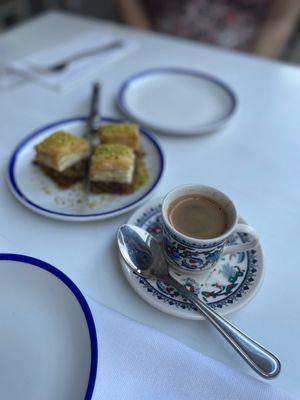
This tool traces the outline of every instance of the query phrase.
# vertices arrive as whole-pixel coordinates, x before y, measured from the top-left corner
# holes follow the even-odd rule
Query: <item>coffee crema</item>
[[[189,237],[199,239],[211,239],[219,236],[225,233],[228,228],[228,217],[223,207],[216,201],[208,197],[200,195],[186,195],[180,197],[171,203],[168,210],[168,218],[172,226],[179,232]]]

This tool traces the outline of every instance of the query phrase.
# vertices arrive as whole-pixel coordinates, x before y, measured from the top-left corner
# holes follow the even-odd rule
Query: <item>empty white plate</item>
[[[178,68],[158,68],[140,72],[128,79],[121,87],[118,97],[118,103],[121,111],[132,119],[144,125],[160,132],[179,135],[192,135],[206,133],[217,129],[224,125],[232,116],[236,108],[236,96],[228,86],[216,78],[197,71]]]
[[[91,312],[85,299],[79,290],[69,278],[57,269],[43,261],[22,255],[10,254],[0,254],[0,316],[1,320],[0,339],[0,399],[11,400],[21,399],[26,400],[87,400],[91,399],[95,383],[97,364],[97,342],[95,326]]]

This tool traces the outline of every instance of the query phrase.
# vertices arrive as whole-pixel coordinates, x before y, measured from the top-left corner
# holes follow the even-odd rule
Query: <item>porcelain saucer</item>
[[[204,278],[198,275],[187,275],[176,272],[172,270],[171,274],[191,291],[221,314],[225,315],[237,310],[246,305],[254,296],[258,291],[261,285],[264,273],[264,262],[262,249],[260,243],[255,249],[248,251],[222,257],[218,263],[208,276]],[[171,315],[187,319],[200,320],[204,319],[202,316],[188,300],[183,297],[173,288],[158,280],[149,280],[140,277],[131,271],[124,261],[120,257],[122,269],[125,276],[132,288],[147,302],[161,311]],[[156,237],[159,241],[162,241],[161,220],[161,199],[156,199],[138,209],[131,217],[127,223],[138,226],[146,230]],[[231,239],[231,243],[239,243],[248,241],[248,234],[235,234]],[[245,222],[241,217],[240,222]]]
[[[78,400],[91,400],[96,380],[98,361],[98,341],[95,323],[90,309],[85,297],[71,279],[55,267],[41,260],[26,255],[2,253],[0,257],[0,312],[1,316],[0,347],[1,356],[0,363],[0,399],[61,400],[67,399]]]
[[[173,135],[198,135],[217,130],[227,124],[233,116],[237,108],[237,97],[229,86],[216,77],[196,70],[174,67],[161,67],[141,71],[130,77],[122,84],[118,94],[118,105],[124,115],[146,127],[158,132]]]

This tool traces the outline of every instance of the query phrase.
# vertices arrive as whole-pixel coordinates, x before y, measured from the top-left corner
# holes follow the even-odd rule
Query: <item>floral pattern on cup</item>
[[[214,266],[219,259],[225,244],[225,240],[215,243],[211,244],[210,246],[204,245],[200,247],[199,244],[195,247],[188,246],[180,241],[174,238],[174,234],[172,234],[163,223],[164,241],[164,250],[168,259],[171,264],[177,266],[182,269],[189,271],[205,271],[209,269]]]
[[[186,247],[193,249],[194,248],[199,248],[199,244],[197,243],[192,242],[192,240],[185,240],[177,235],[173,232],[164,224],[163,225],[163,232],[179,244]],[[224,239],[223,241],[219,241],[211,242],[207,244],[203,244],[201,245],[201,249],[208,249],[212,247],[220,246],[224,243]]]

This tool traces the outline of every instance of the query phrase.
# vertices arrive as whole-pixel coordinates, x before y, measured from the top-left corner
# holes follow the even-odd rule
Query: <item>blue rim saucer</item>
[[[105,196],[91,194],[87,200],[82,191],[79,199],[77,184],[66,190],[61,190],[35,166],[31,164],[34,157],[34,145],[52,133],[58,130],[64,130],[81,135],[86,127],[87,117],[76,117],[58,121],[38,129],[23,139],[13,152],[9,161],[7,173],[7,180],[10,188],[15,197],[25,206],[35,212],[51,218],[72,221],[88,221],[104,219],[124,213],[140,205],[150,196],[157,186],[162,176],[164,169],[164,156],[160,145],[154,135],[140,127],[142,145],[146,148],[145,161],[148,165],[152,175],[144,186],[133,194],[124,196]],[[124,122],[124,119],[103,117],[102,122],[107,123]],[[83,207],[88,200],[89,207]],[[105,198],[106,203],[101,201]]]
[[[230,120],[236,111],[238,103],[237,97],[233,90],[225,83],[221,80],[210,74],[191,69],[178,67],[161,67],[143,70],[129,77],[120,87],[117,98],[117,103],[122,113],[131,119],[155,131],[173,135],[197,135],[213,131],[219,129]],[[169,126],[164,120],[164,124],[158,123],[155,112],[148,106],[157,103],[159,109],[164,110],[166,116],[166,110],[171,107],[173,119],[180,117],[181,123],[186,117],[183,107],[175,106],[175,98],[188,101],[193,98],[194,94],[203,92],[202,104],[193,115],[201,115],[201,107],[203,115],[204,107],[210,107],[213,109],[215,104],[215,116],[213,111],[208,121],[199,122],[195,125],[190,125],[190,119],[188,118],[184,127]],[[179,82],[174,82],[171,95],[163,89],[160,84],[154,91],[155,79],[160,78],[165,80],[171,78]],[[195,91],[194,86],[203,84],[203,88]],[[179,91],[181,86],[185,86],[185,91],[181,95]],[[162,98],[164,98],[164,106],[161,108]],[[188,87],[193,88],[191,92],[187,92]],[[178,81],[183,78],[184,82]],[[197,103],[196,98],[193,104]],[[190,79],[190,83],[185,81]]]
[[[221,314],[225,315],[235,311],[246,305],[256,294],[261,286],[264,274],[264,259],[260,243],[255,249],[245,252],[239,253],[222,257],[211,273],[202,281],[201,275],[189,274],[181,274],[171,270],[171,274],[191,291]],[[184,298],[173,288],[157,280],[149,280],[138,276],[130,270],[124,261],[120,258],[122,270],[129,283],[136,292],[147,302],[159,310],[171,315],[187,319],[202,320],[202,316],[188,300]],[[161,199],[156,199],[144,205],[135,212],[128,221],[129,224],[136,225],[148,231],[160,241],[162,241],[161,218]],[[231,243],[240,243],[248,240],[248,234],[236,234],[231,239]],[[241,217],[240,222],[245,222]]]
[[[57,332],[63,332],[68,335],[68,339],[72,344],[72,335],[69,330],[75,326],[80,328],[89,338],[90,347],[89,366],[89,373],[85,379],[85,369],[79,374],[84,378],[84,386],[77,385],[85,393],[84,400],[91,400],[94,389],[96,379],[98,360],[98,343],[96,329],[93,317],[88,304],[84,296],[71,279],[58,269],[51,265],[41,260],[31,257],[18,254],[2,253],[0,256],[0,268],[4,268],[1,275],[7,285],[19,290],[13,296],[17,298],[16,302],[8,303],[9,308],[16,321],[22,320],[17,325],[24,322],[24,334],[36,330],[41,333],[46,331],[53,333],[53,329],[52,320],[55,318],[56,324],[62,325],[61,317],[67,312],[75,313],[70,318],[70,326],[69,322],[63,323],[67,327],[57,328]],[[40,375],[33,369],[29,375],[28,381],[23,382],[17,381],[15,386],[26,385],[18,389],[9,389],[10,393],[21,389],[25,397],[35,392],[38,386],[34,381]],[[43,367],[46,372],[48,367],[43,365],[46,349],[49,344],[48,342],[42,346],[42,350],[40,344],[34,342],[30,344],[34,353],[30,355],[34,358],[41,355],[41,360],[33,365]],[[19,347],[19,352],[18,359],[21,364],[27,365],[28,372],[31,370],[30,362],[26,362],[28,355],[26,350],[22,347],[26,341],[23,343],[17,343]],[[69,365],[69,370],[66,374],[66,382],[64,387],[63,380],[56,386],[73,391],[69,388],[75,384],[70,379],[68,374],[72,373],[72,365]],[[0,333],[3,340],[10,348],[11,344],[6,341],[15,343],[18,332],[11,331],[8,339],[5,331]],[[43,320],[46,325],[41,329],[38,321],[39,309],[47,312]],[[47,386],[53,377],[52,374],[49,382],[47,375],[43,374],[42,377],[45,381],[45,388],[39,388],[39,390],[47,390]],[[54,309],[48,304],[52,302],[53,296],[56,296],[53,304],[61,304],[62,308]],[[19,308],[22,309],[20,302],[25,305],[25,309],[28,314],[27,316],[21,315]],[[84,360],[86,356],[82,357],[71,357],[71,361]],[[60,303],[63,299],[71,299],[73,300],[67,300],[66,309],[63,311],[64,303]],[[47,297],[43,298],[43,296],[51,294],[51,300],[45,304]],[[0,393],[6,393],[7,390],[4,385],[0,389]],[[10,374],[12,368],[9,364],[6,374]],[[17,374],[25,373],[20,366]],[[10,322],[9,315],[4,319],[4,330],[6,319]],[[3,300],[8,299],[4,289]],[[33,327],[29,329],[26,325],[30,322]],[[63,363],[65,361],[63,355],[59,354]],[[37,288],[37,282],[44,286]],[[80,333],[74,332],[74,338]],[[65,297],[61,297],[61,293],[65,293]],[[79,364],[77,368],[85,368]],[[34,297],[30,300],[31,292]],[[67,354],[71,351],[68,347]],[[76,317],[76,325],[73,325]],[[59,389],[48,389],[54,391]],[[45,288],[46,292],[40,289]],[[40,307],[35,306],[36,302]],[[79,351],[74,348],[72,351]],[[11,324],[15,327],[15,322]],[[74,339],[74,343],[79,342]],[[88,361],[83,361],[84,365]],[[85,381],[88,376],[87,384]],[[38,319],[32,319],[33,316]],[[75,301],[72,299],[73,294]],[[54,318],[53,315],[59,316]],[[85,320],[85,324],[81,323]],[[78,306],[81,311],[78,311]],[[50,360],[52,356],[49,355]]]

